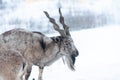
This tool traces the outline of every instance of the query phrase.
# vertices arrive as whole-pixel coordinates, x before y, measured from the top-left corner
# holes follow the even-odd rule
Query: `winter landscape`
[[[80,53],[79,57],[78,57],[75,65],[76,71],[70,71],[67,67],[62,61],[63,60],[59,60],[52,65],[48,67],[45,68],[43,75],[43,79],[46,80],[120,80],[120,48],[119,50],[120,44],[120,28],[119,26],[111,25],[100,28],[92,29],[77,31],[72,32],[72,36],[77,47]],[[33,75],[35,78],[37,72],[37,68],[35,68],[31,77],[31,79]]]
[[[118,3],[120,2],[119,0],[75,0],[81,2],[80,7],[82,11],[87,10],[92,11],[93,13],[99,15],[97,14],[105,13],[105,23],[101,22],[98,25],[99,21],[94,23],[96,23],[94,26],[90,27],[79,27],[77,25],[73,25],[73,26],[77,26],[77,29],[72,30],[73,28],[71,25],[71,34],[73,39],[76,46],[79,51],[79,57],[77,57],[77,60],[75,66],[76,71],[70,71],[67,67],[67,65],[63,63],[62,59],[59,60],[50,66],[46,67],[43,73],[43,80],[120,80],[120,24],[119,9],[120,7]],[[2,33],[8,30],[15,28],[24,28],[33,31],[33,30],[42,32],[48,36],[54,36],[59,35],[58,33],[54,32],[53,33],[54,30],[49,22],[45,16],[42,12],[39,12],[39,9],[43,11],[44,10],[48,10],[49,14],[50,13],[52,9],[53,9],[54,14],[50,14],[51,15],[58,16],[57,19],[59,17],[57,12],[57,8],[54,7],[58,4],[59,0],[54,0],[54,2],[55,6],[52,5],[50,8],[45,6],[48,2],[41,3],[42,7],[38,6],[38,4],[34,2],[34,4],[30,3],[28,4],[21,1],[20,0],[20,4],[21,5],[17,4],[13,6],[20,5],[16,8],[11,8],[13,7],[12,0],[4,0],[8,3],[5,4],[7,8],[3,9],[2,7],[0,10],[0,33]],[[75,6],[72,5],[72,0],[68,0],[69,4],[67,7],[63,5],[63,2],[59,1],[62,3],[58,6],[63,6],[63,13],[66,14],[70,11],[66,11],[67,8],[71,5],[73,6],[70,8],[73,12],[77,10],[74,9]],[[29,80],[31,80],[34,78],[37,80],[38,72],[38,67],[34,66],[30,77]],[[72,16],[78,15],[74,13]],[[32,25],[37,26],[35,27],[31,27]],[[43,19],[40,22],[39,19]],[[5,2],[2,0],[0,1],[3,1],[3,3]],[[36,0],[34,1],[38,1],[40,0]],[[94,19],[96,20],[98,17]],[[30,19],[32,20],[34,21],[30,21]],[[94,24],[89,24],[91,25],[95,24],[93,23]],[[18,4],[19,2],[19,0],[18,0]],[[52,30],[51,31],[47,31],[50,30]],[[30,0],[25,0],[28,1]],[[51,4],[50,2],[49,5]],[[46,24],[43,23],[45,22]],[[29,24],[32,23],[34,24]]]

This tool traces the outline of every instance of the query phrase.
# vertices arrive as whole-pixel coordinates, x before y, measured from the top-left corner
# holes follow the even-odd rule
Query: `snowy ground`
[[[75,44],[77,47],[80,53],[79,57],[78,57],[75,65],[76,69],[77,70],[73,72],[68,69],[66,65],[63,64],[62,60],[60,60],[56,61],[53,65],[50,66],[45,68],[43,76],[43,80],[120,80],[120,27],[118,26],[107,26],[105,27],[93,29],[84,30],[72,32],[72,36],[74,40]],[[32,77],[36,77],[38,73],[36,67],[34,67],[33,70],[32,75],[30,78],[30,80],[31,80]],[[37,78],[35,79],[37,80]]]
[[[78,57],[75,65],[76,67],[76,71],[73,72],[68,69],[66,65],[63,64],[62,60],[60,60],[56,61],[53,65],[50,66],[45,68],[43,76],[43,80],[120,80],[120,34],[120,27],[118,26],[107,26],[99,28],[84,30],[72,32],[72,36],[77,47],[80,53],[79,57]],[[56,3],[52,3],[56,5],[46,6],[48,7],[45,6],[49,4],[47,3],[42,4],[44,3],[39,4],[37,1],[39,0],[32,0],[30,1],[35,1],[36,3],[27,4],[27,3],[21,4],[23,3],[18,3],[19,5],[17,9],[9,10],[9,8],[2,11],[3,10],[0,10],[0,14],[2,15],[0,19],[0,26],[1,24],[0,30],[0,34],[3,32],[17,27],[26,28],[30,30],[38,30],[38,28],[29,29],[29,28],[25,26],[27,25],[14,23],[17,25],[10,25],[9,22],[18,20],[17,19],[17,18],[26,22],[32,19],[32,20],[36,22],[40,20],[38,19],[43,19],[39,16],[45,16],[42,11],[46,10],[46,11],[50,12],[51,11],[57,14],[56,12],[58,7],[57,2]],[[79,0],[81,4],[77,5],[81,7],[76,9],[84,10],[89,9],[87,10],[93,11],[100,14],[101,13],[105,13],[110,15],[106,15],[111,18],[112,15],[115,18],[111,21],[109,21],[111,25],[111,23],[114,23],[119,24],[120,22],[120,15],[119,17],[120,11],[120,5],[119,7],[120,0]],[[37,77],[38,72],[37,67],[34,66],[32,74],[29,80],[33,80],[32,79],[34,76],[36,79],[37,80]],[[71,7],[73,3],[69,0],[71,4],[65,4],[63,1],[62,4],[61,4],[64,9],[65,5],[67,9]],[[41,23],[40,24],[45,24],[40,29],[45,29],[46,24],[44,22],[48,23],[46,21],[42,20],[43,23]],[[63,12],[64,14],[66,10],[62,10]],[[13,1],[14,3],[14,0],[7,0],[9,1]],[[51,16],[56,14],[50,14]],[[6,6],[9,7],[10,5]],[[40,10],[39,8],[40,5]]]

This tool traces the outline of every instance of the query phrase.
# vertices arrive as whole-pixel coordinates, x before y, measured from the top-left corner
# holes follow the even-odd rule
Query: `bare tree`
[[[19,51],[25,59],[28,65],[26,70],[25,72],[25,76],[26,80],[27,80],[29,76],[31,71],[32,65],[36,65],[39,66],[39,74],[38,79],[41,80],[42,76],[42,73],[45,66],[48,66],[55,62],[58,59],[64,56],[65,56],[65,60],[68,66],[71,70],[75,70],[74,67],[75,59],[78,55],[79,54],[77,49],[76,48],[72,39],[69,31],[69,27],[65,24],[64,20],[64,16],[63,18],[60,8],[59,10],[60,18],[60,22],[63,26],[63,29],[65,30],[60,29],[58,24],[56,23],[54,19],[50,17],[48,13],[45,10],[44,12],[47,17],[54,26],[54,29],[60,33],[60,36],[54,37],[48,37],[43,34],[39,32],[33,32],[22,29],[14,29],[6,32],[1,35],[0,36],[0,47],[4,46],[8,49],[13,49]]]

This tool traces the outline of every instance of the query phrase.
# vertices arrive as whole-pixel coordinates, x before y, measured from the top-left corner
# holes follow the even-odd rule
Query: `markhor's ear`
[[[54,37],[52,37],[50,38],[54,41],[53,42],[57,43],[58,41],[59,40]]]
[[[63,41],[64,37],[63,36],[59,36],[57,37],[51,37],[52,40],[57,43]]]

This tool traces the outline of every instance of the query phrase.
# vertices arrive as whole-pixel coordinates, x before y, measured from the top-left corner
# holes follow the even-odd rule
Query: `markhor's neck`
[[[64,38],[65,37],[59,36],[55,37],[51,37],[51,38],[53,41],[53,43],[51,43],[49,48],[46,52],[46,58],[45,56],[43,60],[46,62],[44,62],[45,64],[43,65],[47,66],[51,65],[53,63],[61,57],[64,55],[61,54],[62,48],[62,42]]]

